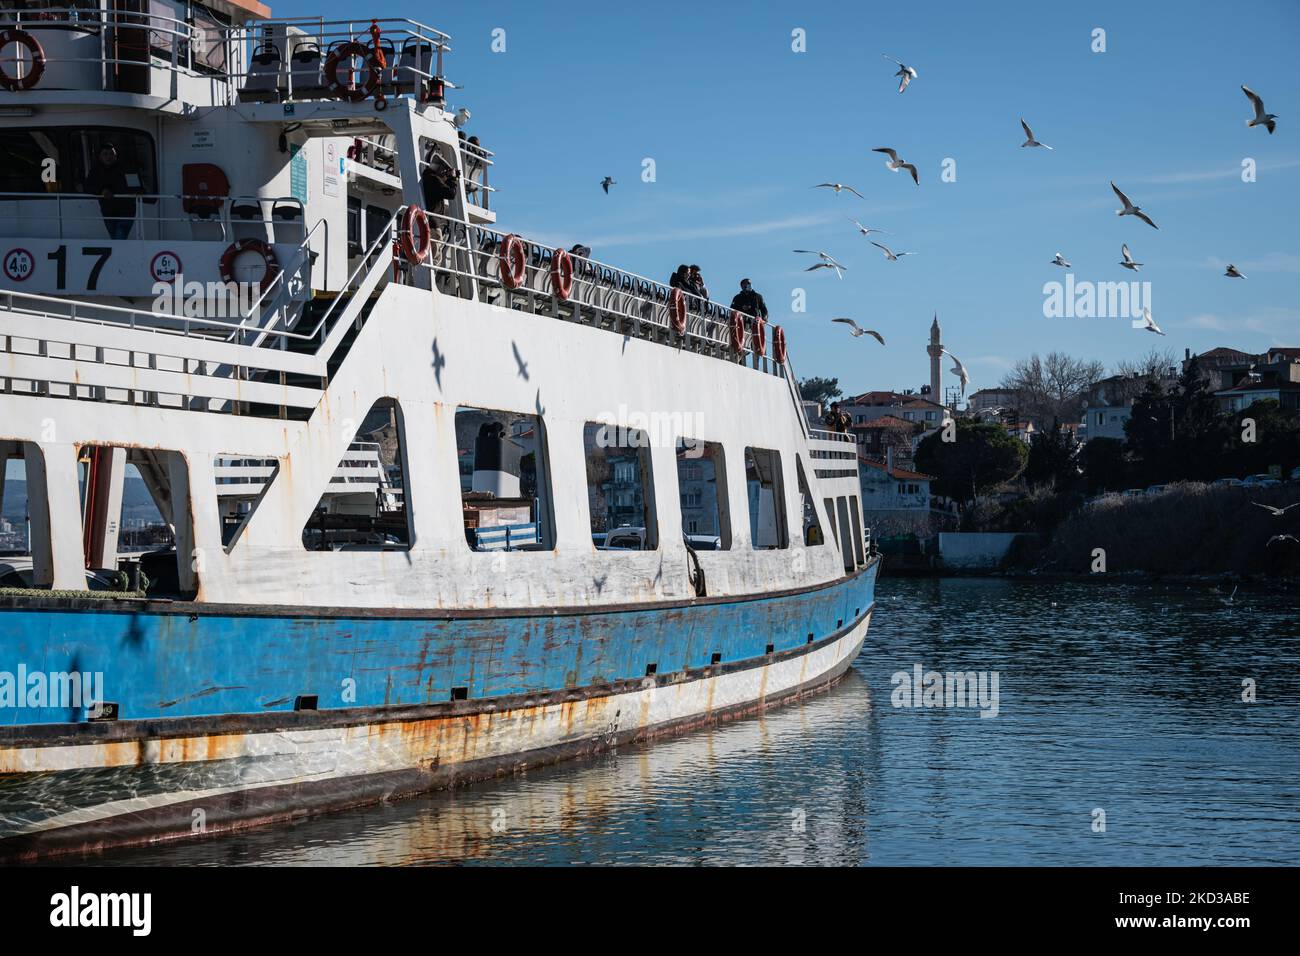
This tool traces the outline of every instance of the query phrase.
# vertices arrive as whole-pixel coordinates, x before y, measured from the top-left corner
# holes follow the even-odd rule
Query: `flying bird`
[[[1139,270],[1143,263],[1135,262],[1132,257],[1127,244],[1123,244],[1122,249],[1123,262],[1118,263],[1122,266],[1135,272]]]
[[[832,319],[832,323],[841,323],[850,326],[850,334],[856,338],[864,335],[868,335],[876,339],[881,345],[885,345],[885,341],[880,333],[876,331],[862,328],[851,318],[838,317]]]
[[[1268,511],[1273,515],[1279,517],[1283,516],[1288,511],[1293,508],[1300,507],[1300,502],[1295,503],[1282,508],[1258,502],[1250,502],[1255,506],[1259,507]]]
[[[1066,260],[1059,251],[1054,255],[1054,258],[1050,264],[1068,268],[1071,267],[1071,263]]]
[[[915,166],[900,159],[897,153],[893,148],[873,148],[873,151],[883,153],[889,156],[890,161],[886,163],[886,167],[892,171],[897,172],[902,169],[909,171],[916,184],[919,185],[919,176]]]
[[[813,271],[817,269],[824,268],[834,269],[841,280],[843,277],[843,271],[846,267],[841,264],[826,252],[820,251],[797,249],[793,252],[801,254],[812,254],[818,256],[821,261],[809,267],[806,271]]]
[[[1241,88],[1243,92],[1249,99],[1253,105],[1256,115],[1245,124],[1249,127],[1262,126],[1266,127],[1270,136],[1274,132],[1276,125],[1276,115],[1265,112],[1263,101],[1260,97],[1243,84]]]
[[[916,70],[903,64],[900,60],[887,54],[882,53],[882,57],[891,60],[899,66],[899,70],[894,75],[901,78],[898,93],[903,93],[908,86],[911,80],[917,78],[918,74]]]
[[[963,396],[970,381],[970,378],[964,366],[957,357],[946,349],[942,349],[940,354],[945,354],[954,361],[954,365],[949,371],[960,378],[961,385],[961,391]]]
[[[1224,274],[1225,277],[1233,278],[1246,279],[1247,277],[1240,273],[1233,264],[1228,264],[1227,268]]]
[[[1041,147],[1052,151],[1053,147],[1041,142],[1037,141],[1031,129],[1022,117],[1020,122],[1027,138],[1025,142],[1021,144],[1021,148],[1030,147]]]
[[[857,220],[852,218],[850,221],[854,223],[863,237],[864,236],[868,236],[872,233],[888,234],[886,231],[873,228],[874,227],[866,227]]]
[[[1298,539],[1294,536],[1289,534],[1281,534],[1271,537],[1267,542],[1266,547],[1272,546],[1273,543],[1289,541],[1293,542],[1300,543],[1300,539]]]
[[[852,193],[859,198],[864,198],[861,193],[851,186],[839,183],[823,183],[811,188],[832,188],[838,196],[841,191],[846,190]]]
[[[898,261],[900,257],[915,254],[911,252],[898,252],[896,253],[886,246],[873,240],[872,239],[871,244],[882,250],[885,256],[888,261]]]
[[[610,186],[616,184],[616,180],[611,177],[607,176],[601,181],[601,185],[605,193],[608,194]]]
[[[1145,222],[1154,228],[1159,228],[1141,209],[1141,207],[1134,205],[1124,193],[1111,181],[1110,184],[1112,189],[1123,204],[1124,208],[1116,211],[1116,214],[1121,216],[1128,215],[1133,215]]]
[[[1145,330],[1162,336],[1166,334],[1158,326],[1152,318],[1151,313],[1149,308],[1143,308],[1143,319],[1145,324],[1141,327]]]

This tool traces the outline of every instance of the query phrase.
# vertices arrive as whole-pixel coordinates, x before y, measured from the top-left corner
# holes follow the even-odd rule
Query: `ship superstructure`
[[[552,249],[498,227],[491,152],[462,136],[465,113],[452,108],[448,35],[412,20],[274,19],[252,0],[97,2],[68,5],[0,3],[0,255],[0,466],[24,497],[25,546],[0,558],[0,856],[208,833],[514,769],[740,714],[824,685],[841,675],[864,641],[878,566],[864,539],[852,438],[808,428],[782,329],[567,249]],[[157,508],[164,546],[143,547],[124,524],[133,492]]]

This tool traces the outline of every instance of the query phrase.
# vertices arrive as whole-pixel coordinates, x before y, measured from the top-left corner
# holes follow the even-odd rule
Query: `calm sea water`
[[[746,721],[490,783],[194,845],[111,853],[95,860],[115,865],[316,864],[953,864],[1295,864],[1300,857],[1300,598],[1294,593],[1240,592],[1232,605],[1204,586],[1067,584],[974,579],[884,579],[866,648],[845,680],[829,692]],[[892,675],[920,664],[925,670],[998,672],[999,709],[991,720],[972,709],[910,709],[891,707]],[[1255,681],[1257,702],[1241,701],[1246,678]]]

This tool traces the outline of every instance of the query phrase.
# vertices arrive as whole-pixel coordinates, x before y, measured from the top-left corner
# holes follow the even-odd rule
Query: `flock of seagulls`
[[[1159,225],[1111,180],[1110,186],[1122,207],[1116,210],[1117,217],[1132,216],[1159,231]],[[1271,135],[1276,127],[1276,115],[1266,112],[1262,99],[1243,84],[1242,90],[1254,106],[1254,117],[1247,121],[1247,127],[1264,126]],[[916,165],[903,159],[894,147],[876,147],[871,150],[887,157],[886,168],[895,173],[905,171],[910,174],[915,185],[920,186],[919,173]],[[886,244],[870,239],[873,234],[888,235],[885,230],[866,226],[857,219],[849,218],[861,235],[882,251],[886,261],[895,262],[914,253],[894,250]],[[842,279],[846,267],[827,252],[799,249],[796,253],[818,256],[818,261],[805,270],[831,269]],[[881,55],[899,66],[894,76],[900,79],[898,93],[903,93],[918,75],[917,70],[888,54]],[[854,339],[866,335],[876,339],[882,346],[886,343],[878,331],[862,328],[850,317],[835,317],[831,322],[845,325]],[[1019,120],[1025,136],[1020,148],[1040,148],[1052,151],[1053,147],[1039,140],[1023,116]],[[952,359],[954,365],[950,371],[960,379],[963,395],[970,381],[970,376],[962,363],[945,348],[942,353]],[[865,199],[859,190],[848,184],[837,182],[822,182],[811,188],[834,190],[837,195],[847,191],[860,199]],[[1145,263],[1136,260],[1125,242],[1121,248],[1122,258],[1117,265],[1137,273]],[[1143,308],[1141,329],[1162,336],[1166,334],[1153,319],[1149,308]],[[1072,264],[1061,252],[1057,252],[1049,264],[1063,268],[1072,268]],[[1228,264],[1224,275],[1229,278],[1247,278],[1232,264]]]

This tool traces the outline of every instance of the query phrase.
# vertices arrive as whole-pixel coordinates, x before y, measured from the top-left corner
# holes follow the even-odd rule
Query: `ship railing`
[[[573,286],[567,301],[554,294],[551,271],[555,249],[525,240],[525,279],[517,288],[507,289],[501,279],[499,252],[507,234],[484,226],[470,226],[444,215],[429,215],[435,226],[433,256],[424,264],[442,278],[438,288],[466,296],[467,280],[478,282],[479,297],[485,302],[524,308],[539,314],[571,318],[585,312],[607,327],[635,331],[672,342],[670,307],[673,289],[661,283],[590,258],[571,255],[574,266]],[[754,368],[786,377],[788,367],[771,359],[771,332],[765,332],[765,355],[755,355],[755,317],[741,312],[745,327],[741,350],[733,351],[730,336],[731,307],[686,293],[686,344],[693,349],[741,361],[751,361]]]
[[[465,188],[468,201],[490,212],[490,196],[496,191],[489,183],[489,172],[494,163],[494,153],[480,145],[461,142],[461,155],[462,167],[465,171]]]
[[[181,239],[186,237],[164,233],[167,225],[189,226],[191,239],[203,241],[229,241],[247,236],[271,237],[273,241],[300,241],[305,235],[304,204],[296,197],[228,197],[204,195],[138,193],[132,192],[115,195],[115,200],[129,200],[135,206],[130,216],[107,217],[98,209],[99,195],[87,193],[59,192],[0,192],[0,203],[54,203],[53,216],[41,207],[39,216],[25,217],[18,215],[1,228],[6,236],[40,235],[53,230],[52,239],[106,239],[105,218],[130,219],[132,228],[126,239]],[[14,230],[40,226],[40,233],[22,233]]]
[[[164,68],[170,73],[170,96],[177,96],[180,75],[221,75],[226,65],[225,28],[215,20],[203,27],[158,12],[105,8],[95,4],[0,10],[0,31],[18,27],[32,34],[43,45],[46,75],[42,88],[86,89],[96,82],[100,90],[110,90],[119,67]],[[20,45],[11,44],[12,53],[0,60],[8,76],[20,79],[32,72],[33,64],[30,52]]]
[[[390,96],[415,95],[438,100],[449,83],[443,78],[444,55],[451,50],[449,35],[409,18],[327,19],[318,16],[253,20],[225,31],[241,54],[241,62],[228,73],[242,101],[335,99],[331,84],[345,76],[348,89],[364,86],[372,68],[377,75],[375,95]],[[360,44],[369,50],[365,58],[343,55],[338,58],[336,76],[327,76],[325,68],[332,54],[350,44]],[[377,48],[385,54],[383,67],[375,63],[372,24],[380,30]]]
[[[360,492],[377,490],[386,480],[380,460],[380,445],[374,442],[352,442],[331,478],[325,494],[356,494]],[[273,458],[257,458],[222,456],[214,459],[214,473],[218,497],[256,497],[278,470],[278,461]],[[387,487],[384,492],[400,496],[400,489]]]
[[[850,445],[856,445],[856,438],[850,434],[818,429],[809,429],[809,437],[823,441],[838,442]]]

